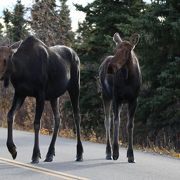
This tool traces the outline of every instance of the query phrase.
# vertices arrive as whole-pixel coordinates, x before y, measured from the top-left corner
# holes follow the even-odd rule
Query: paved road
[[[14,140],[16,144],[18,153],[16,161],[13,161],[5,146],[6,142],[6,129],[0,128],[0,180],[20,180],[18,179],[27,180],[39,180],[43,178],[43,180],[70,179],[81,179],[104,180],[174,180],[180,180],[180,160],[171,157],[156,155],[158,154],[147,153],[139,151],[135,151],[136,163],[132,164],[127,163],[126,154],[126,149],[122,148],[120,150],[120,158],[116,161],[109,161],[105,160],[105,144],[100,144],[87,142],[83,142],[84,148],[84,162],[74,162],[75,157],[76,143],[73,139],[59,138],[57,139],[56,150],[56,155],[53,162],[49,163],[43,162],[47,151],[51,136],[40,136],[40,143],[41,153],[42,159],[39,164],[34,166],[29,163],[31,159],[32,152],[33,146],[33,142],[34,134],[20,131],[14,131]]]

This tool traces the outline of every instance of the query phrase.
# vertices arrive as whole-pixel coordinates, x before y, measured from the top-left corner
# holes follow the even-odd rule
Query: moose
[[[102,94],[102,98],[105,116],[106,142],[106,160],[112,160],[110,159],[117,160],[119,157],[119,143],[118,145],[119,137],[120,113],[123,105],[127,104],[127,112],[128,119],[127,123],[128,141],[128,147],[127,154],[128,162],[131,163],[136,162],[134,161],[133,144],[133,138],[134,118],[135,112],[137,105],[137,100],[142,80],[141,79],[141,73],[139,65],[138,60],[134,52],[134,47],[138,44],[139,40],[139,34],[134,34],[130,37],[129,41],[123,41],[118,33],[114,33],[113,39],[116,44],[116,49],[115,47],[114,55],[108,56],[104,58],[102,63],[99,68],[99,75]],[[114,129],[113,133],[114,135],[112,148],[111,145],[111,138],[110,134],[111,124],[111,106],[113,113],[113,129]]]
[[[77,139],[77,150],[76,161],[83,161],[83,148],[80,135],[80,112],[79,105],[80,83],[80,61],[78,56],[74,50],[68,47],[61,45],[59,45],[48,47],[40,40],[34,36],[29,36],[23,41],[17,42],[10,46],[0,46],[0,77],[3,82],[5,87],[7,87],[10,80],[14,88],[14,95],[11,107],[7,115],[8,132],[7,141],[7,147],[14,160],[17,155],[16,147],[13,140],[13,121],[15,114],[21,107],[26,97],[34,97],[36,101],[34,124],[34,131],[35,135],[33,152],[32,157],[32,163],[38,163],[41,156],[39,145],[39,140],[40,120],[43,112],[45,100],[50,101],[54,117],[54,127],[52,139],[46,156],[45,162],[49,162],[53,161],[53,157],[55,154],[55,144],[61,121],[60,119],[59,104],[59,97],[68,91],[72,105],[76,129]]]

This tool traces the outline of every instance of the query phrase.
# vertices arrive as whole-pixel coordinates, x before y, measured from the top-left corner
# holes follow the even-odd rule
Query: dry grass
[[[180,153],[175,152],[175,150],[174,149],[168,150],[167,148],[159,147],[155,147],[155,146],[151,148],[143,148],[143,150],[143,151],[148,152],[159,153],[157,154],[164,155],[168,155],[176,158],[180,158]],[[138,149],[142,149],[142,148],[138,148]]]

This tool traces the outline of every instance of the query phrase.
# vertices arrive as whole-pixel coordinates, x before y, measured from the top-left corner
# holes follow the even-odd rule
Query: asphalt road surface
[[[136,163],[130,164],[127,162],[126,153],[126,149],[120,147],[120,156],[117,161],[109,160],[105,160],[105,145],[96,143],[87,142],[83,142],[84,150],[84,162],[75,162],[76,148],[76,141],[71,139],[61,138],[57,138],[56,149],[56,155],[53,162],[49,163],[43,161],[45,158],[48,148],[50,142],[51,136],[40,136],[40,146],[41,154],[42,158],[39,164],[33,165],[30,163],[31,159],[34,140],[34,134],[32,133],[20,131],[14,131],[14,141],[17,147],[18,154],[16,160],[12,160],[11,156],[8,151],[6,147],[6,141],[7,129],[0,128],[0,180],[56,180],[60,179],[62,180],[66,179],[73,180],[79,179],[80,180],[90,179],[95,180],[180,180],[180,159],[176,159],[171,157],[138,151],[134,151]]]

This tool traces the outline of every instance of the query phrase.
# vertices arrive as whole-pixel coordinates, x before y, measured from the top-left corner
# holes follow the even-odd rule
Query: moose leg
[[[80,121],[81,121],[80,117],[79,100],[79,85],[77,84],[73,85],[75,86],[71,86],[69,90],[68,90],[70,97],[72,105],[74,117],[76,129],[77,137],[77,150],[76,161],[82,161],[83,159],[83,147],[81,142],[80,131]]]
[[[103,94],[103,104],[105,116],[105,121],[104,121],[106,132],[106,158],[107,160],[111,160],[111,140],[110,136],[111,120],[110,114],[111,106],[111,100],[107,99]]]
[[[39,135],[40,125],[40,121],[44,107],[44,96],[42,92],[41,93],[37,98],[36,96],[36,110],[34,124],[35,139],[34,144],[32,159],[32,163],[39,163],[39,158],[41,158],[41,156],[39,146]]]
[[[117,99],[113,99],[113,106],[114,122],[114,135],[113,150],[113,160],[117,160],[119,156],[119,142],[118,144],[119,138],[119,134],[120,118],[120,106],[116,100]]]
[[[15,113],[22,105],[25,99],[25,97],[19,97],[15,92],[12,104],[10,111],[9,111],[7,116],[8,130],[7,143],[7,147],[13,158],[14,159],[16,158],[17,154],[16,147],[13,141],[13,131],[12,133],[13,127],[13,122]]]
[[[128,103],[128,121],[127,125],[128,137],[128,148],[127,152],[128,162],[130,163],[134,163],[133,145],[133,134],[134,122],[134,118],[135,112],[137,105],[137,100],[133,100],[135,101]]]
[[[53,156],[55,156],[55,144],[59,128],[60,124],[60,120],[59,105],[59,98],[57,99],[51,100],[51,106],[53,111],[55,124],[54,123],[54,127],[53,136],[49,147],[48,152],[46,156],[45,162],[49,162],[53,161]]]

